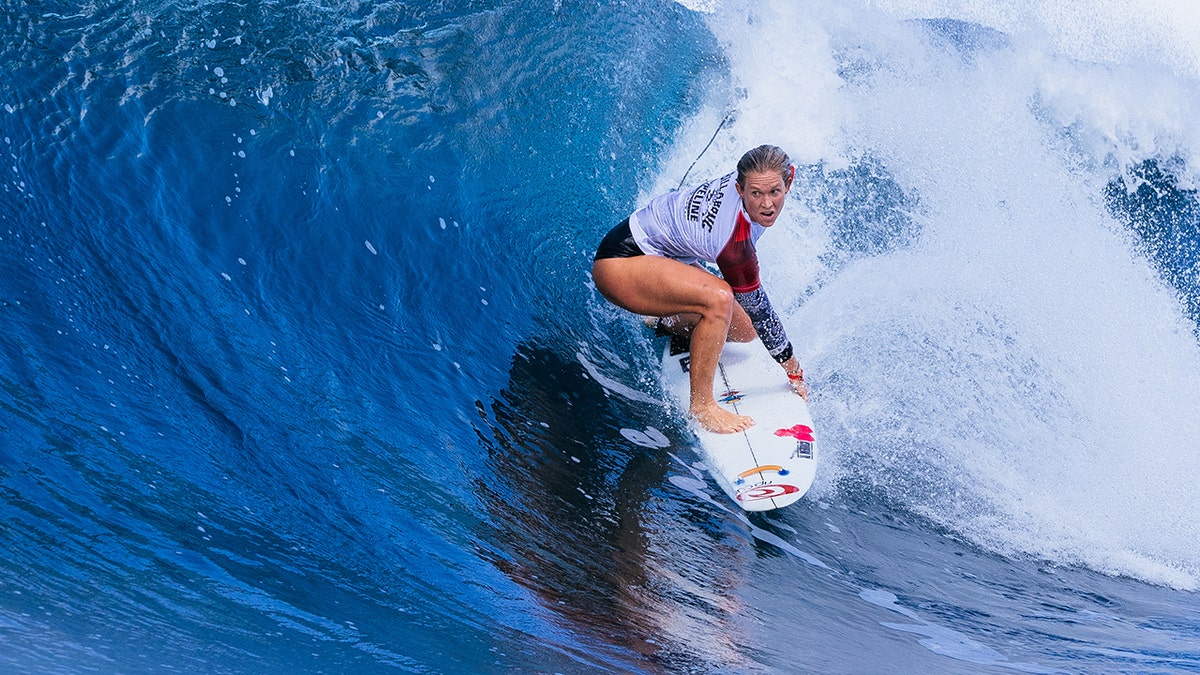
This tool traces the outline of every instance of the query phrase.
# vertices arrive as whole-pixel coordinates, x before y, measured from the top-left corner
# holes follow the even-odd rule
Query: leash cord
[[[720,123],[710,139],[704,148],[688,168],[681,179],[677,190],[681,189],[687,177],[698,162],[711,146],[720,132],[732,119],[735,111],[731,110],[725,116]]]

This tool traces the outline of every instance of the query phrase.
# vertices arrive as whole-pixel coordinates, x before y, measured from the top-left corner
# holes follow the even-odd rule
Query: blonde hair
[[[790,159],[784,150],[775,145],[761,145],[747,152],[742,156],[737,165],[737,184],[744,187],[747,174],[754,173],[761,173],[778,172],[787,185],[790,181],[792,176]]]

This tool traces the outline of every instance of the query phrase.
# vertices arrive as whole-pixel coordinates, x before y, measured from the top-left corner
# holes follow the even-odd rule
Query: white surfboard
[[[737,413],[751,416],[757,424],[742,433],[723,434],[704,431],[693,419],[690,424],[699,440],[701,453],[711,473],[722,488],[737,504],[747,511],[762,511],[780,508],[798,501],[811,486],[816,471],[817,453],[812,420],[805,401],[792,391],[785,374],[758,340],[747,343],[726,343],[714,380],[714,393],[719,403]],[[683,411],[688,411],[690,398],[689,354],[686,339],[672,338],[663,353],[663,385]]]

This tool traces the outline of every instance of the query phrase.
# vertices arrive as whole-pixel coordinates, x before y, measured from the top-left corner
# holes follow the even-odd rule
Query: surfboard
[[[733,501],[747,511],[766,511],[789,505],[802,498],[813,482],[817,464],[817,449],[812,420],[806,402],[792,391],[786,376],[758,340],[747,343],[726,343],[714,379],[714,392],[718,402],[739,414],[752,416],[756,424],[744,432],[729,434],[707,432],[691,419],[689,424],[699,441],[700,452],[712,476]],[[690,356],[687,339],[675,335],[663,349],[663,389],[685,413],[690,403]]]

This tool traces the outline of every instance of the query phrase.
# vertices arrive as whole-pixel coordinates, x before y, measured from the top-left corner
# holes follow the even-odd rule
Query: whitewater
[[[1200,203],[1200,9],[1170,0],[1051,2],[641,0],[622,4],[528,2],[174,4],[152,0],[85,5],[9,2],[1,23],[8,74],[0,81],[0,262],[0,667],[9,672],[481,672],[1200,673]],[[706,474],[690,434],[659,385],[658,345],[639,320],[602,300],[588,276],[600,237],[653,195],[730,171],[743,151],[764,142],[786,148],[798,175],[779,222],[759,241],[764,283],[806,369],[821,455],[816,483],[802,502],[769,514],[744,515]]]

